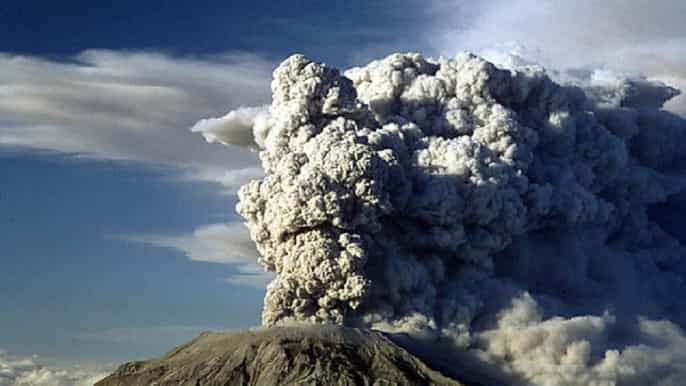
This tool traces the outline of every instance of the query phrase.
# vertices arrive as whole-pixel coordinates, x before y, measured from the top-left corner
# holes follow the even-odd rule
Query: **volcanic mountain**
[[[97,383],[96,386],[179,385],[371,385],[435,385],[458,386],[462,384],[428,367],[425,363],[378,332],[332,325],[295,326],[263,328],[234,332],[205,332],[193,340],[172,350],[158,359],[127,363],[119,367],[114,373]]]

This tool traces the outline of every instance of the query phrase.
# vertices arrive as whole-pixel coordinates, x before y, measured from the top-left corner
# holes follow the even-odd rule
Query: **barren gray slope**
[[[111,375],[96,384],[96,386],[178,385],[404,385],[461,385],[431,369],[420,360],[379,333],[330,325],[314,326],[277,327],[239,332],[207,332],[158,359],[124,364]]]

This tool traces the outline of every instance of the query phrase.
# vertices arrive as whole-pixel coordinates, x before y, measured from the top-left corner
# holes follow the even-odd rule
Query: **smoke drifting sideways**
[[[436,341],[449,348],[443,361],[460,367],[456,375],[491,384],[552,385],[678,385],[686,375],[686,272],[683,222],[686,209],[686,120],[660,108],[679,91],[663,84],[639,79],[614,78],[600,73],[575,82],[555,83],[540,66],[522,63],[504,69],[466,52],[449,59],[430,60],[413,53],[394,55],[342,72],[299,55],[290,56],[275,70],[272,84],[273,102],[268,108],[244,108],[195,128],[212,141],[242,145],[251,132],[267,175],[240,188],[237,211],[244,217],[265,268],[278,274],[267,288],[262,321],[266,326],[292,321],[346,324],[405,334],[418,341]]]

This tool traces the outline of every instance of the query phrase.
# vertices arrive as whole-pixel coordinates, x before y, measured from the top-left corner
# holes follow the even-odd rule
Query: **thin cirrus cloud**
[[[247,228],[241,223],[219,223],[201,226],[197,228],[190,234],[174,235],[159,235],[125,236],[120,238],[125,240],[165,248],[169,248],[182,253],[192,261],[228,264],[232,266],[236,272],[226,279],[231,284],[263,288],[273,278],[273,274],[265,271],[257,262],[258,254],[254,243],[250,238]]]
[[[9,148],[48,150],[95,158],[129,160],[177,168],[182,175],[236,185],[235,181],[227,180],[226,171],[232,169],[254,170],[256,156],[244,149],[208,145],[200,137],[188,131],[199,118],[218,114],[241,105],[263,104],[269,101],[269,84],[272,62],[260,56],[243,53],[232,53],[203,57],[176,57],[162,53],[89,50],[67,60],[57,61],[39,57],[0,54],[0,145]]]

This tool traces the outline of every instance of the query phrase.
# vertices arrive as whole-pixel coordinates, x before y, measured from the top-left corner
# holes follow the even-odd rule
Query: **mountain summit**
[[[160,358],[151,360],[127,363],[119,367],[114,373],[97,383],[96,386],[179,385],[379,385],[443,385],[457,386],[461,384],[428,367],[425,363],[378,332],[329,325],[262,328],[235,332],[205,332],[193,340],[172,350]]]

